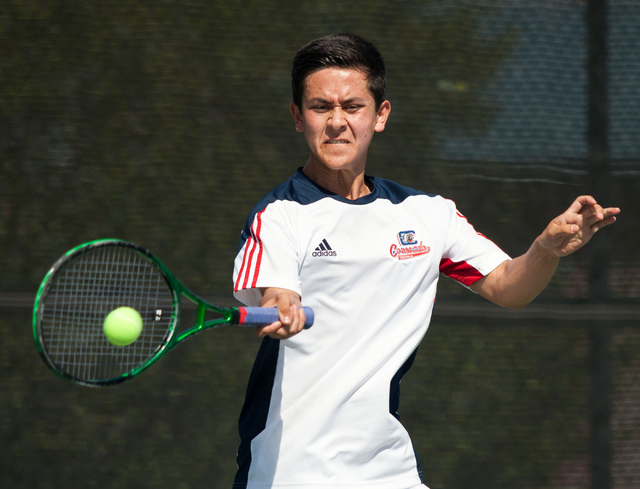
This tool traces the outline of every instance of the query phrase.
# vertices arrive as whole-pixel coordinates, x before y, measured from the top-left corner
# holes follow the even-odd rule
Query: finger
[[[292,308],[292,312],[293,320],[289,331],[293,334],[296,334],[303,330],[306,321],[306,317],[303,308],[293,304]]]
[[[291,307],[291,323],[287,325],[281,323],[279,328],[269,329],[267,334],[271,337],[277,339],[287,339],[301,332],[304,328],[306,317],[302,308],[294,304]]]
[[[585,208],[596,205],[597,201],[593,197],[589,195],[584,195],[578,197],[571,205],[568,210],[575,213],[579,213]]]
[[[609,216],[602,220],[598,221],[594,224],[591,227],[592,232],[596,232],[604,227],[614,223],[616,221],[616,217],[614,216]]]
[[[270,324],[271,325],[261,326],[255,327],[255,332],[258,337],[262,337],[276,333],[282,326],[282,324],[279,320],[275,322]]]
[[[596,204],[592,205],[585,206],[580,210],[579,214],[583,216],[586,219],[590,219],[595,216],[596,220],[604,219],[604,213],[603,209],[600,205]]]
[[[297,315],[297,306],[292,305],[284,315],[284,317],[289,319],[290,323],[285,323],[281,320],[276,321],[272,324],[256,328],[256,333],[258,337],[268,336],[277,339],[286,339],[296,334],[303,329],[304,322],[300,325],[299,313]]]
[[[604,214],[602,206],[601,206],[597,204],[596,205],[592,207],[591,211],[593,216],[594,216],[599,220],[605,219],[604,218]]]
[[[592,226],[603,219],[604,219],[604,215],[599,219],[596,215],[592,215],[586,219],[586,223],[591,227]]]
[[[605,217],[612,216],[614,216],[620,213],[620,208],[615,207],[611,207],[609,208],[605,208],[603,212],[604,212]]]
[[[290,325],[292,321],[292,309],[291,298],[287,295],[282,295],[278,297],[277,305],[279,316],[280,322],[284,325]]]
[[[620,210],[619,208],[607,208],[602,210],[602,214],[599,219],[595,214],[587,219],[589,224],[592,229],[594,225],[602,222],[604,223],[597,228],[599,229],[616,221],[615,215],[619,214]]]
[[[278,329],[270,333],[263,332],[261,336],[268,336],[274,339],[282,340],[283,339],[288,339],[298,333],[294,331],[293,332],[290,326],[281,325]]]
[[[300,324],[300,331],[302,331],[303,330],[306,323],[306,315],[303,308],[301,306],[299,309],[298,307],[298,312]]]

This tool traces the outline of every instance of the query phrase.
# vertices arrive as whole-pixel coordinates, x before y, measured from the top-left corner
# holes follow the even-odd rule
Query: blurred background
[[[259,198],[305,163],[308,149],[289,116],[291,60],[296,50],[311,39],[335,32],[358,33],[378,45],[387,63],[391,119],[371,147],[367,173],[452,198],[474,226],[512,255],[522,254],[545,226],[580,194],[591,193],[603,204],[622,207],[619,223],[598,234],[587,248],[563,260],[550,286],[531,306],[520,312],[501,311],[446,278],[441,281],[434,319],[411,372],[403,379],[400,415],[414,441],[426,482],[432,489],[640,488],[640,232],[640,0],[447,0],[342,2],[175,0],[4,0],[0,5],[0,441],[0,484],[13,488],[103,487],[229,488],[234,477],[238,417],[252,361],[259,344],[252,331],[215,330],[186,343],[138,379],[117,387],[91,390],[58,380],[41,362],[32,341],[31,310],[38,286],[51,264],[70,247],[97,238],[125,238],[151,249],[194,293],[231,306],[232,262],[247,213]]]

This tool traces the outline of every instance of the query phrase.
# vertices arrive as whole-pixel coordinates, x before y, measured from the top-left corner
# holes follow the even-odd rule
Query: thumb
[[[564,240],[566,236],[574,236],[580,229],[578,225],[574,223],[562,223],[555,220],[550,223],[550,224],[545,230],[540,237],[540,243],[546,248],[554,248],[560,244]]]
[[[562,232],[566,234],[571,234],[569,235],[575,234],[579,231],[580,227],[576,224],[566,224],[566,225],[562,227]]]
[[[560,237],[564,235],[571,235],[575,234],[579,231],[580,227],[577,223],[571,223],[563,222],[559,219],[555,219],[547,229],[548,233],[551,238],[556,238]]]

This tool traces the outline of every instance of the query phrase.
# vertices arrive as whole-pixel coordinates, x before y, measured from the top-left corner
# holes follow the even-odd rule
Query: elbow
[[[531,301],[527,302],[521,302],[504,305],[503,307],[505,307],[512,310],[520,310],[526,307],[530,302]]]
[[[498,300],[492,301],[501,307],[513,310],[520,310],[524,308],[531,303],[534,299],[520,298],[507,298],[509,299]]]

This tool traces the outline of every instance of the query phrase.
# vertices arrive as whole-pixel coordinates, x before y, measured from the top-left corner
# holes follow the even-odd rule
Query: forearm
[[[262,296],[260,304],[261,307],[272,307],[278,305],[278,301],[280,296],[285,296],[289,297],[291,301],[290,304],[301,305],[300,296],[295,292],[287,289],[268,287],[270,288],[262,288],[260,289]]]
[[[559,258],[553,253],[541,245],[538,237],[525,254],[505,262],[486,277],[472,285],[472,289],[489,300],[503,307],[518,309],[526,306],[542,292],[552,278],[559,263]]]
[[[579,196],[563,214],[553,219],[524,255],[502,264],[488,275],[471,286],[474,291],[495,303],[502,306],[517,309],[524,307],[534,299],[549,283],[558,265],[560,257],[567,256],[584,246],[598,230],[616,221],[616,216],[621,211],[618,207],[603,208],[590,196]]]

